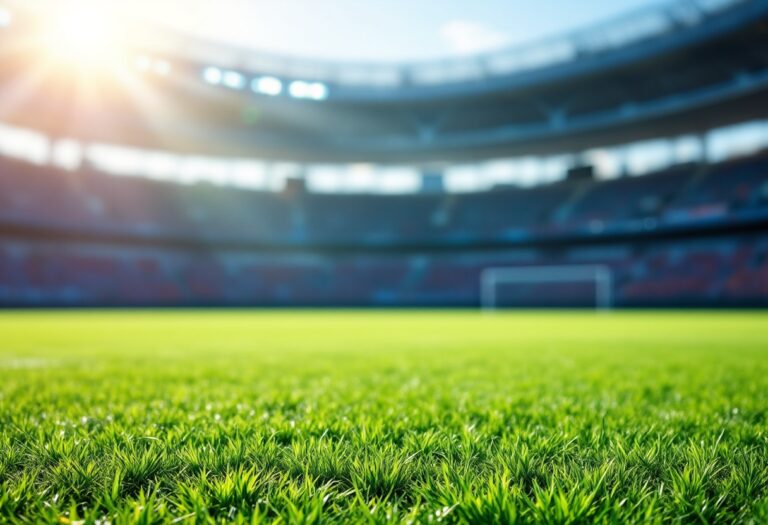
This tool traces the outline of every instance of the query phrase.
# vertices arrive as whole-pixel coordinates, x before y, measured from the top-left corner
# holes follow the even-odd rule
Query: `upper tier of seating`
[[[565,181],[529,189],[504,188],[480,193],[435,195],[335,195],[295,192],[269,193],[203,184],[187,185],[130,177],[111,176],[87,170],[68,172],[6,160],[0,161],[0,225],[28,226],[75,232],[212,242],[310,245],[391,245],[496,242],[616,228],[652,220],[655,226],[705,219],[721,218],[745,212],[768,211],[768,154],[710,166],[684,165],[655,174],[604,181]]]

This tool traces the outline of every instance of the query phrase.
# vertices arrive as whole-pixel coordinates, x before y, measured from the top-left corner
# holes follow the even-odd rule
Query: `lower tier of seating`
[[[210,305],[246,305],[463,306],[479,306],[481,273],[487,268],[603,265],[611,270],[613,299],[615,306],[685,306],[768,305],[768,236],[755,233],[696,239],[646,241],[583,246],[429,253],[357,252],[273,252],[211,248],[154,247],[91,242],[0,237],[0,304],[20,306],[160,305],[177,306]],[[517,282],[497,285],[496,300],[500,306],[587,306],[595,302],[594,282],[566,279],[558,283]]]

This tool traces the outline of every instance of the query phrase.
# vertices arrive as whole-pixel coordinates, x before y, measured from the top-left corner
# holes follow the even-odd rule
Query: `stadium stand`
[[[477,305],[481,271],[487,267],[503,266],[604,264],[614,271],[616,305],[627,306],[766,305],[768,281],[768,238],[763,234],[768,207],[764,189],[768,181],[768,155],[760,154],[711,166],[683,165],[656,174],[605,181],[565,181],[530,189],[504,189],[468,194],[382,196],[267,193],[206,185],[188,185],[101,174],[91,170],[68,172],[3,159],[0,175],[0,302],[9,305],[144,305],[325,305]],[[589,284],[518,286],[503,298],[508,305],[574,306],[590,300]]]
[[[0,172],[0,217],[5,225],[52,228],[63,232],[144,236],[175,240],[321,246],[336,245],[367,245],[382,246],[521,241],[610,230],[657,229],[716,218],[724,222],[744,214],[761,216],[767,208],[768,160],[764,154],[711,167],[689,164],[645,176],[625,177],[604,182],[566,181],[529,189],[499,189],[481,193],[430,195],[329,195],[304,192],[290,195],[261,191],[252,191],[204,184],[188,185],[148,180],[136,177],[114,177],[88,170],[69,172],[4,160]]]
[[[88,78],[101,97],[80,98],[82,77],[54,68],[17,92],[39,63],[41,50],[30,44],[35,17],[20,8],[0,31],[5,53],[0,64],[0,94],[9,101],[0,128],[37,136],[37,150],[20,152],[16,133],[0,145],[0,305],[394,305],[477,306],[481,273],[489,267],[603,264],[612,271],[616,306],[767,306],[768,153],[749,148],[752,156],[710,155],[711,135],[734,126],[764,122],[768,115],[767,0],[689,0],[644,8],[567,35],[475,56],[389,65],[335,63],[266,55],[177,33],[142,27],[142,40],[114,59],[131,82],[104,69]],[[682,139],[697,143],[701,154],[672,156],[678,164],[639,176],[627,174],[605,180],[593,177],[591,166],[578,177],[533,176],[541,185],[523,188],[508,183],[463,194],[445,186],[449,169],[500,162],[566,158],[575,166],[597,151],[619,157],[638,145],[660,142],[670,145]],[[311,167],[334,166],[341,171],[360,164],[381,168],[404,167],[417,187],[410,194],[320,193],[309,187]],[[186,184],[180,159],[206,159],[214,164],[251,158],[265,178],[259,191],[206,183]],[[593,300],[589,282],[506,286],[499,297],[508,306],[573,306]],[[147,156],[134,167],[109,170],[93,151],[100,147],[175,159],[176,171],[156,181]],[[60,169],[59,147],[69,141],[79,150],[71,170]],[[136,103],[136,85],[147,89],[149,107]],[[296,167],[288,176],[270,178],[276,165]],[[434,174],[430,191],[416,191],[428,172]],[[268,184],[287,177],[290,183],[280,192]]]

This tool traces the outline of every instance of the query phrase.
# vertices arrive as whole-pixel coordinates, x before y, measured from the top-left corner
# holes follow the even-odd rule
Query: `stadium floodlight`
[[[254,92],[271,96],[277,96],[283,91],[283,84],[281,80],[275,77],[269,76],[264,76],[253,79],[251,86]]]
[[[309,91],[309,83],[304,81],[293,81],[289,86],[289,92],[292,97],[297,98],[307,98]]]
[[[213,85],[217,85],[221,83],[223,77],[223,73],[220,68],[214,67],[207,67],[203,72],[203,77],[206,82]]]
[[[171,72],[172,66],[167,60],[155,58],[144,55],[141,55],[136,58],[135,64],[137,69],[142,72],[152,72],[161,76],[166,76]]]
[[[152,66],[152,62],[151,58],[150,58],[145,55],[138,55],[135,60],[135,64],[136,68],[140,71],[146,71],[150,70]]]
[[[495,311],[499,306],[499,287],[503,285],[508,286],[516,285],[520,286],[547,283],[563,283],[590,282],[594,284],[594,303],[597,310],[607,310],[611,308],[613,303],[613,275],[610,267],[603,265],[564,265],[562,266],[538,266],[491,268],[486,269],[481,273],[480,293],[482,310],[487,311]]]
[[[162,76],[166,76],[170,73],[171,69],[171,65],[167,60],[161,59],[156,59],[153,64],[153,71],[157,74]]]
[[[328,94],[328,87],[319,82],[295,81],[289,85],[289,92],[292,97],[296,98],[316,100],[323,100],[327,98]]]
[[[310,84],[310,97],[314,100],[325,100],[328,95],[328,88],[324,84],[317,82]]]
[[[228,70],[223,73],[222,82],[223,85],[230,88],[239,90],[245,88],[246,81],[245,77],[240,73],[236,71]]]

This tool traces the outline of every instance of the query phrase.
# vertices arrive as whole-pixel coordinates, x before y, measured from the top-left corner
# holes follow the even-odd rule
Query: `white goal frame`
[[[484,269],[481,274],[480,293],[481,306],[483,311],[490,312],[497,310],[497,288],[501,284],[526,283],[524,284],[590,281],[594,282],[595,290],[595,308],[599,311],[606,311],[611,309],[613,305],[613,273],[611,267],[604,265],[563,265],[557,266],[496,267]]]

